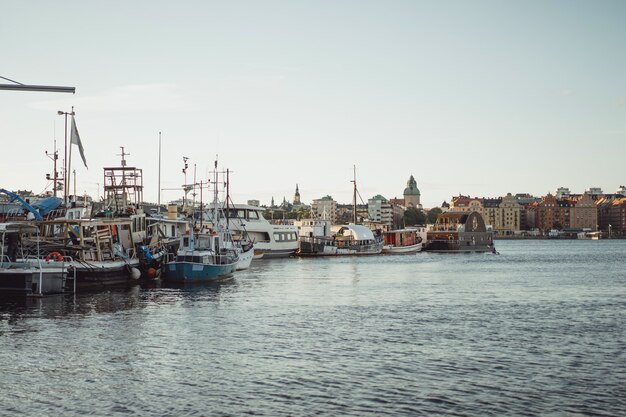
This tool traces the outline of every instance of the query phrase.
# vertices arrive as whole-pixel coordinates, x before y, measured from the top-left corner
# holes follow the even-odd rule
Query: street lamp
[[[64,204],[68,205],[67,204],[68,191],[69,183],[69,174],[68,172],[70,167],[68,165],[68,156],[67,152],[68,150],[68,146],[67,139],[68,141],[67,130],[67,116],[69,115],[74,116],[73,105],[71,112],[66,112],[59,110],[56,114],[65,116],[65,148],[64,152],[65,156],[64,163]]]

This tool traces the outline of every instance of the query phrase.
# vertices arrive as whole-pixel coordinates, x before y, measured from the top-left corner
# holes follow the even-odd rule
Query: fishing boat
[[[217,282],[232,278],[236,269],[249,267],[252,256],[252,245],[247,250],[249,259],[240,258],[243,248],[235,244],[219,199],[217,161],[215,161],[215,166],[213,186],[213,201],[211,209],[207,211],[209,218],[205,219],[205,212],[202,208],[198,217],[199,223],[193,224],[190,231],[181,237],[180,246],[174,258],[165,264],[165,280],[173,283]]]
[[[426,238],[426,227],[414,227],[387,231],[383,232],[384,244],[382,251],[383,254],[413,254],[422,251],[423,242]]]
[[[140,207],[143,194],[143,178],[141,169],[127,165],[125,158],[126,154],[122,146],[122,155],[121,166],[104,168],[104,201],[98,211],[93,211],[90,218],[69,216],[38,222],[42,239],[42,246],[48,253],[57,252],[71,260],[69,268],[76,280],[75,284],[79,288],[99,288],[105,286],[131,284],[137,283],[141,275],[141,261],[138,255],[141,246],[146,244],[146,215]]]
[[[199,231],[194,231],[181,237],[181,243],[174,259],[166,264],[164,277],[165,281],[177,283],[210,282],[218,282],[231,278],[236,270],[238,259],[236,252],[225,248],[219,235],[213,230],[207,228]]]
[[[30,296],[60,293],[64,291],[68,270],[68,261],[57,252],[44,257],[41,255],[37,237],[39,229],[31,222],[12,222],[10,223],[0,223],[0,294],[21,295]]]
[[[497,253],[493,243],[493,232],[487,229],[481,214],[475,211],[470,212],[460,211],[449,211],[439,215],[435,224],[432,229],[427,232],[427,240],[424,250],[431,252],[455,253],[460,252],[492,252]]]

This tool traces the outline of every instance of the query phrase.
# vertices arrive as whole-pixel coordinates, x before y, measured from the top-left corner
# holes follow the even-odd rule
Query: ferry
[[[228,226],[232,233],[235,240],[247,237],[254,245],[254,259],[261,259],[288,257],[294,255],[298,247],[298,231],[296,226],[290,224],[272,223],[263,217],[264,210],[262,207],[240,204],[231,204],[224,210],[228,219]]]

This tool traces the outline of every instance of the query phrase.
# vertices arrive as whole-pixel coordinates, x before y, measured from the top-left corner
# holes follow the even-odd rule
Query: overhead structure
[[[0,76],[0,78],[9,81],[14,84],[0,84],[0,90],[27,91],[52,92],[70,93],[75,94],[75,87],[57,86],[35,85],[31,85],[23,84],[5,77]]]

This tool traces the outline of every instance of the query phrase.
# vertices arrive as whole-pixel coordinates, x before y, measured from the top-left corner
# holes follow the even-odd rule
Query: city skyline
[[[77,170],[77,193],[95,196],[102,187],[102,167],[119,164],[120,145],[129,153],[128,164],[144,170],[145,200],[156,202],[158,193],[158,140],[161,131],[163,151],[161,189],[171,189],[183,185],[183,157],[190,157],[187,182],[195,164],[199,178],[206,178],[217,154],[220,166],[231,170],[233,200],[291,200],[297,183],[304,202],[330,195],[339,202],[351,202],[354,165],[362,200],[380,194],[389,199],[399,198],[410,175],[415,176],[424,207],[438,206],[458,194],[483,197],[523,193],[540,196],[564,186],[578,193],[595,186],[610,194],[625,182],[620,168],[626,149],[626,55],[624,51],[626,3],[613,0],[597,4],[585,2],[456,2],[399,1],[389,4],[349,1],[338,3],[288,2],[185,2],[180,5],[147,2],[92,4],[64,0],[61,4],[38,3],[34,13],[28,4],[3,5],[0,17],[0,36],[7,40],[0,75],[23,83],[76,86],[76,95],[0,91],[0,131],[4,147],[0,188],[45,191],[52,163],[44,153],[53,151],[53,139],[63,154],[64,120],[56,112],[74,109],[89,168],[83,166],[75,148],[72,166]],[[182,192],[162,191],[161,202],[181,198]]]

